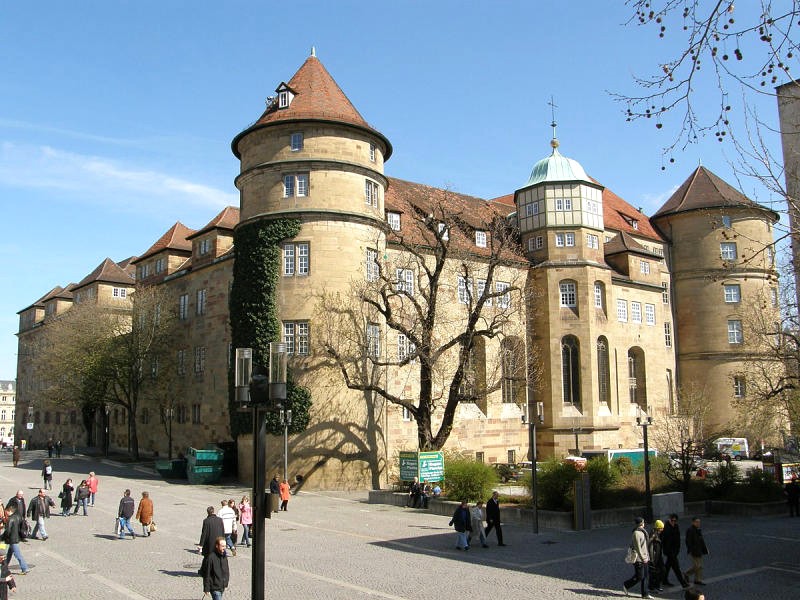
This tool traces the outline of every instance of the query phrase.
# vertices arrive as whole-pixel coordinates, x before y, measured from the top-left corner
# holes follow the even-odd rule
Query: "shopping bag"
[[[152,522],[149,525],[149,531],[151,532],[155,532],[157,531],[157,527],[155,522],[154,521],[150,521]]]
[[[118,516],[115,520],[115,534],[118,535],[119,535],[121,529],[121,525],[119,517]]]

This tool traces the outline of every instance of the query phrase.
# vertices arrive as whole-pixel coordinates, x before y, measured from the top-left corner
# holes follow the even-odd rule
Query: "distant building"
[[[16,382],[7,380],[0,380],[0,444],[7,446],[17,443],[15,436],[16,385]]]

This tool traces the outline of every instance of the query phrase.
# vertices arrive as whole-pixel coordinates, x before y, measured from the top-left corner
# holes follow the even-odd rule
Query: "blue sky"
[[[317,55],[367,121],[390,139],[395,151],[385,168],[388,175],[489,198],[512,192],[526,181],[533,164],[550,152],[550,96],[554,96],[562,153],[579,161],[590,175],[634,205],[652,214],[701,161],[706,166],[735,185],[725,148],[711,136],[675,155],[676,163],[662,172],[661,150],[667,138],[650,123],[627,123],[608,91],[635,92],[631,76],[653,72],[672,40],[659,40],[653,30],[624,25],[631,13],[622,1],[584,2],[471,2],[467,1],[399,2],[94,1],[5,2],[0,9],[0,198],[4,218],[0,244],[0,379],[15,378],[17,314],[55,286],[78,281],[107,257],[117,260],[142,253],[177,220],[198,229],[225,206],[239,204],[233,180],[239,170],[229,141],[262,114],[265,99],[281,81],[288,81],[315,45]],[[776,126],[777,112],[773,98],[758,99],[761,117]],[[771,200],[756,186],[743,191],[760,202]],[[779,155],[779,139],[766,139]]]

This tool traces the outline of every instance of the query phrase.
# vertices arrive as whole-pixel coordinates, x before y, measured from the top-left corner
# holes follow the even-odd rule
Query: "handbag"
[[[118,517],[116,518],[115,519],[115,534],[118,535],[119,535],[121,528],[120,518]]]
[[[157,527],[155,522],[154,521],[150,521],[152,522],[149,525],[149,531],[151,532],[155,532],[157,531]]]
[[[630,564],[634,564],[637,560],[638,556],[637,556],[636,552],[632,546],[630,546],[627,551],[625,557],[625,563]]]
[[[63,491],[59,493],[58,496],[59,499],[63,499],[64,497],[64,493]]]

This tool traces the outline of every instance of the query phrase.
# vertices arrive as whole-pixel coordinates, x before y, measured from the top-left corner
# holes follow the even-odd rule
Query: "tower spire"
[[[551,108],[551,126],[553,130],[553,136],[550,144],[554,151],[558,148],[559,144],[556,133],[557,124],[555,118],[555,109],[558,107],[555,105],[553,96],[551,94],[551,98],[548,104]]]

